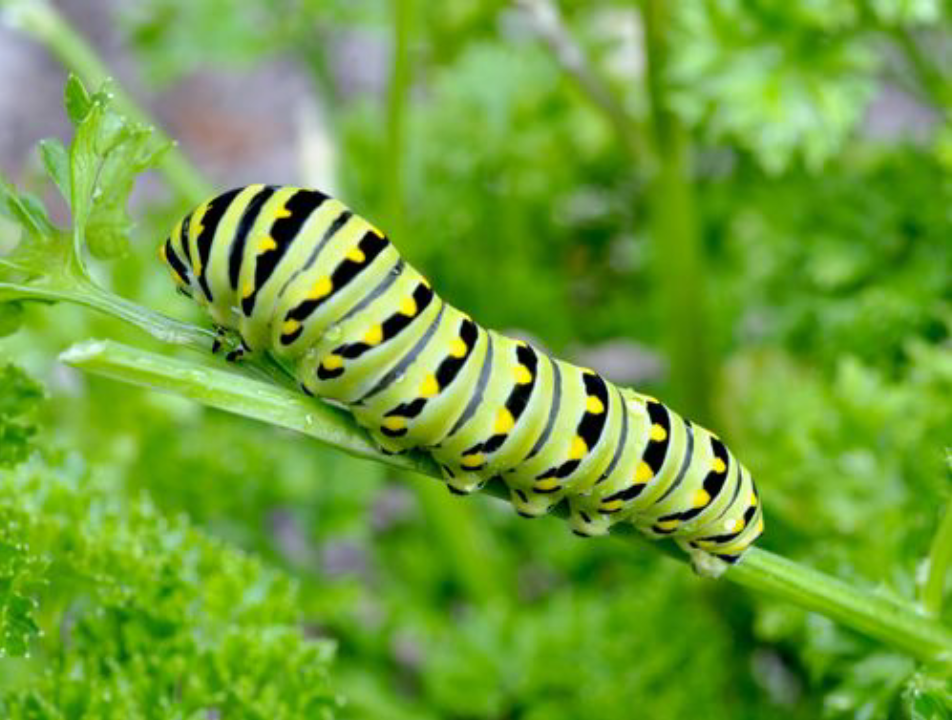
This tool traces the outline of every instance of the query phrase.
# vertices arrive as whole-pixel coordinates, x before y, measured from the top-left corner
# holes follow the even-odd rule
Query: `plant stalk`
[[[689,134],[678,116],[670,109],[667,90],[668,54],[668,14],[670,9],[663,0],[641,0],[647,67],[646,79],[649,99],[656,171],[650,187],[652,248],[657,277],[664,278],[659,288],[665,312],[666,341],[671,367],[672,404],[688,415],[704,423],[711,423],[711,391],[713,374],[709,349],[702,239],[695,212],[695,195],[691,175]]]
[[[944,516],[932,541],[928,562],[928,574],[922,589],[921,597],[923,606],[930,615],[938,618],[941,614],[946,583],[952,561],[952,499],[946,506]]]
[[[60,356],[65,363],[92,373],[189,398],[213,407],[294,430],[358,457],[372,459],[400,469],[440,478],[438,467],[430,458],[417,452],[397,456],[383,455],[347,412],[288,389],[251,379],[227,370],[205,366],[107,341],[86,341],[70,348]],[[919,613],[911,606],[873,593],[754,546],[740,563],[727,571],[723,577],[732,582],[768,594],[820,614],[925,661],[952,659],[952,631],[937,621]],[[649,542],[628,526],[611,534],[632,543]],[[489,484],[486,491],[496,496],[505,496],[505,488],[499,484]],[[661,550],[672,552],[672,544],[661,544]]]

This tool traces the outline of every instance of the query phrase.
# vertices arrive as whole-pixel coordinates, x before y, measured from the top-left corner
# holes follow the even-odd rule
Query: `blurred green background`
[[[759,479],[766,510],[765,547],[896,597],[915,598],[917,573],[952,487],[947,456],[952,432],[952,110],[950,6],[937,0],[546,2],[279,0],[68,0],[55,5],[105,59],[120,85],[144,103],[217,190],[251,182],[296,183],[330,190],[385,229],[442,294],[489,326],[529,335],[549,349],[660,397],[718,430]],[[16,718],[438,718],[502,720],[650,718],[945,718],[952,714],[952,691],[909,660],[823,619],[721,583],[703,581],[659,554],[609,541],[580,541],[552,520],[525,522],[495,499],[453,499],[434,482],[354,459],[266,426],[68,370],[54,359],[69,344],[90,337],[111,337],[168,352],[132,329],[74,307],[29,307],[23,329],[0,342],[0,361],[17,363],[36,381],[7,366],[0,415],[36,405],[33,459],[0,475],[0,605],[8,646],[26,638],[29,655],[0,661],[0,712]],[[70,135],[60,102],[66,69],[22,28],[23,0],[0,1],[0,163],[4,173],[60,209],[32,146],[43,137]],[[128,298],[184,319],[203,321],[154,260],[156,243],[191,202],[154,172],[137,184],[130,244],[98,249],[97,275]]]

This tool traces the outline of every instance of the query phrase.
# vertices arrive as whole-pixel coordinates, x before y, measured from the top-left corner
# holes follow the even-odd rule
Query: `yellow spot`
[[[535,483],[535,489],[542,491],[549,491],[553,490],[559,486],[559,482],[557,478],[545,478],[547,479],[540,480]]]
[[[277,249],[277,242],[270,236],[265,236],[257,243],[257,254],[262,254]]]
[[[450,343],[449,354],[453,357],[458,358],[462,358],[466,355],[468,348],[464,341],[460,338],[456,338]]]
[[[343,358],[339,355],[332,353],[329,354],[322,360],[321,365],[324,369],[331,371],[342,368],[343,366]]]
[[[415,299],[411,296],[403,299],[400,304],[400,308],[399,312],[404,315],[412,317],[417,313],[418,307]]]
[[[295,332],[299,329],[301,325],[299,321],[292,319],[286,319],[282,325],[282,335],[289,335]]]
[[[421,397],[428,398],[436,396],[440,390],[439,384],[434,374],[427,374],[421,384],[419,391]]]
[[[308,296],[309,299],[316,300],[323,298],[330,294],[333,289],[333,284],[331,280],[328,276],[321,276],[315,283]]]
[[[601,509],[611,512],[622,508],[624,503],[622,499],[616,499],[609,501],[601,503]]]
[[[494,427],[494,433],[498,435],[508,434],[512,429],[514,425],[514,419],[512,413],[507,408],[503,407],[499,412]]]
[[[711,500],[710,494],[704,488],[700,488],[694,492],[693,505],[696,508],[700,508],[706,506]]]
[[[726,465],[721,458],[717,457],[712,464],[712,468],[715,473],[720,474],[726,472]]]
[[[662,425],[658,424],[653,424],[650,431],[650,439],[656,442],[660,442],[664,441],[667,437],[667,433],[665,429]]]
[[[569,460],[577,460],[583,458],[588,451],[588,446],[581,436],[577,435],[573,438],[569,453]]]
[[[678,527],[680,520],[676,519],[669,519],[671,520],[660,521],[656,523],[656,527],[661,530],[672,530]]]
[[[755,493],[751,493],[750,500],[750,506],[752,507],[756,507],[758,503],[758,499],[756,494]]]
[[[588,396],[586,403],[586,411],[591,414],[598,415],[603,413],[605,409],[603,402],[597,396]]]
[[[374,346],[379,344],[383,339],[383,330],[381,324],[374,324],[365,334],[363,339],[366,344]]]
[[[253,283],[249,281],[244,284],[243,288],[242,297],[245,298],[250,298],[254,293],[255,288]]]
[[[524,364],[517,364],[514,370],[515,382],[518,384],[523,385],[532,382],[533,377],[531,372]]]
[[[733,519],[729,519],[724,521],[723,526],[724,530],[728,533],[732,533],[741,529],[744,527],[744,522],[742,518],[735,518]]]
[[[648,482],[653,476],[652,468],[645,462],[641,461],[636,469],[635,476],[635,484],[643,484]]]
[[[358,247],[354,247],[348,252],[346,256],[348,260],[357,263],[362,263],[366,261],[366,256],[364,252]]]
[[[200,258],[196,257],[193,266],[193,271],[196,276],[202,276],[202,270],[203,266]]]
[[[384,236],[383,232],[378,229],[377,227],[372,224],[368,222],[367,224],[371,232],[372,232],[378,236],[378,237],[383,238]]]
[[[478,452],[462,456],[460,464],[465,468],[477,468],[485,462],[485,457],[483,453]]]
[[[761,533],[763,531],[764,527],[764,522],[762,517],[760,518],[759,518],[757,523],[756,530],[757,533]]]
[[[432,286],[430,282],[427,278],[423,277],[421,277],[421,281],[422,285],[428,289],[430,289]]]
[[[383,419],[382,424],[383,428],[393,431],[398,431],[404,429],[407,425],[407,419],[399,416],[391,416]]]
[[[284,219],[292,217],[292,211],[286,207],[283,207],[275,212],[275,219]]]
[[[158,256],[163,262],[168,263],[167,252],[165,242],[159,246],[158,251]]]

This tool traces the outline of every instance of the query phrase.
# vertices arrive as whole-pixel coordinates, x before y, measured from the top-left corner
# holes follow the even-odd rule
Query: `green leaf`
[[[71,73],[67,80],[64,91],[64,104],[68,118],[75,127],[85,118],[91,107],[92,101],[85,87],[82,82],[76,75]]]
[[[42,201],[32,195],[19,193],[13,185],[0,176],[0,213],[10,218],[21,225],[32,236],[48,237],[56,233],[56,229],[50,221]]]
[[[132,122],[112,109],[112,97],[107,83],[91,97],[88,112],[77,126],[75,136],[69,151],[70,199],[74,225],[74,238],[84,239],[91,253],[98,258],[112,258],[124,254],[128,247],[128,236],[133,224],[126,211],[126,205],[137,176],[158,163],[172,143],[157,140],[152,128]]]
[[[57,186],[64,199],[69,202],[71,197],[70,192],[70,184],[69,153],[61,141],[55,138],[40,140],[39,147],[42,160],[47,173]]]

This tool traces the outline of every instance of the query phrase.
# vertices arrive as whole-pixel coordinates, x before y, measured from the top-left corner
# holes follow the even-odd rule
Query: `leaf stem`
[[[97,87],[110,77],[110,71],[93,48],[47,0],[9,0],[5,3],[0,2],[0,14],[14,26],[26,32],[42,43],[59,59],[61,63],[79,76],[88,86]],[[161,160],[160,169],[172,187],[192,203],[197,203],[209,196],[213,190],[203,175],[189,160],[175,143]],[[159,139],[168,140],[167,135],[161,130],[157,121],[117,84],[112,89],[115,105],[125,114],[138,123],[154,127]]]
[[[63,362],[92,373],[186,397],[206,405],[296,431],[361,458],[368,458],[397,468],[439,478],[439,470],[430,458],[417,452],[396,456],[383,455],[347,412],[285,388],[248,378],[229,371],[168,357],[108,341],[89,341],[73,346],[61,355]],[[919,614],[910,606],[850,585],[842,581],[769,552],[752,547],[742,562],[723,575],[728,580],[821,614],[923,660],[931,661],[952,658],[952,632],[934,619]],[[627,526],[611,534],[629,542],[648,542]],[[486,490],[497,497],[505,494],[505,487],[491,483]],[[671,551],[670,544],[660,544],[662,550]]]
[[[922,589],[921,599],[926,612],[935,617],[939,617],[942,609],[944,591],[949,570],[952,565],[952,499],[945,508],[944,516],[932,541],[928,562],[928,574]]]

